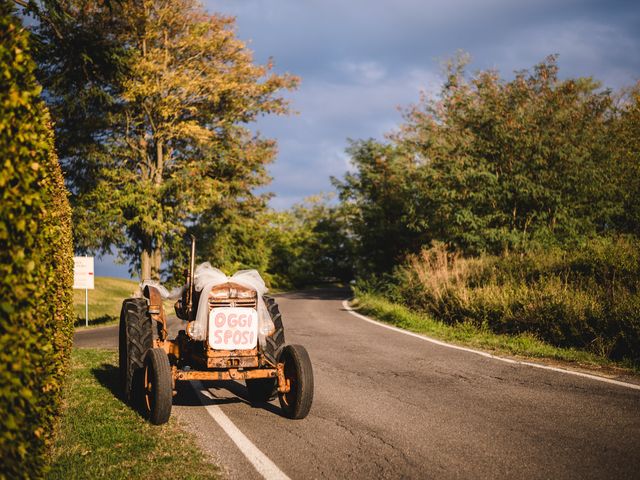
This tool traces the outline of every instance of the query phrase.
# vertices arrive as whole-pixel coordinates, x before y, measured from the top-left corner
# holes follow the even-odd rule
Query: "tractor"
[[[235,380],[245,382],[249,400],[254,404],[269,402],[278,396],[283,415],[292,419],[305,419],[312,405],[314,387],[312,366],[306,349],[300,345],[285,344],[284,329],[278,305],[274,298],[266,295],[264,284],[256,271],[242,271],[229,278],[206,263],[195,267],[195,239],[192,238],[190,261],[185,284],[174,297],[178,297],[174,307],[177,317],[187,323],[172,340],[168,338],[168,320],[162,300],[172,296],[158,284],[143,283],[140,296],[123,300],[119,329],[119,363],[121,387],[125,400],[139,407],[151,423],[159,425],[169,421],[174,397],[185,388],[187,382],[195,380],[206,382]]]

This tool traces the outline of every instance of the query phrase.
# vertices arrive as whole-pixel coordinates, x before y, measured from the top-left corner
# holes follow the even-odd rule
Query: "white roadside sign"
[[[89,323],[88,304],[88,289],[94,290],[94,257],[74,257],[74,280],[73,289],[85,289],[85,324],[87,327]]]
[[[74,282],[73,289],[94,289],[94,257],[74,257]]]

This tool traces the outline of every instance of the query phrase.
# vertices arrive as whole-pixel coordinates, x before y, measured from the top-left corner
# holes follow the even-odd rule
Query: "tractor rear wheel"
[[[275,298],[268,296],[263,296],[264,300],[271,319],[274,325],[275,329],[273,333],[265,338],[265,344],[262,352],[271,363],[275,364],[285,343],[284,329],[282,320],[282,316]]]
[[[276,397],[277,391],[277,379],[273,378],[260,378],[258,379],[250,379],[246,380],[246,385],[248,393],[249,399],[252,403],[262,403],[271,401]]]
[[[173,396],[172,385],[171,369],[167,355],[163,349],[159,348],[155,348],[148,351],[145,359],[144,380],[144,397],[147,416],[153,424],[158,425],[166,423],[169,419],[171,413]]]
[[[287,345],[283,349],[279,359],[280,362],[284,363],[284,372],[285,380],[290,384],[290,391],[286,393],[279,393],[279,399],[282,410],[287,417],[293,419],[301,419],[306,417],[310,410],[313,401],[314,385],[312,366],[309,356],[305,348],[299,345]]]
[[[146,299],[142,298],[131,298],[125,300],[122,305],[119,329],[119,363],[120,383],[125,401],[135,402],[135,392],[141,388],[140,381],[146,353],[152,346],[152,321],[148,311]]]

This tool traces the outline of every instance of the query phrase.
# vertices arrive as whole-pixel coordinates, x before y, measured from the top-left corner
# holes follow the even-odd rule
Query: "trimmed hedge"
[[[15,16],[10,2],[0,0],[0,161],[2,165],[0,172],[0,384],[0,478],[38,478],[43,476],[46,463],[45,457],[59,410],[63,380],[72,340],[72,259],[71,214],[63,179],[54,148],[49,115],[39,95],[41,90],[34,78],[34,64],[29,54],[28,34]]]

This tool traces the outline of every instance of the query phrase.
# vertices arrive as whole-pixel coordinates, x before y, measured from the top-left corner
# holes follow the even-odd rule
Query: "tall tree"
[[[271,73],[272,64],[254,65],[251,53],[235,35],[233,18],[208,14],[193,0],[147,0],[140,2],[101,2],[97,0],[69,0],[62,7],[68,13],[66,23],[57,26],[63,37],[92,51],[70,58],[64,46],[68,41],[57,41],[48,23],[41,23],[38,32],[42,40],[41,62],[44,81],[60,135],[71,140],[59,147],[71,188],[79,248],[107,250],[112,244],[135,266],[140,266],[142,278],[158,277],[164,248],[184,234],[187,228],[198,224],[202,216],[238,205],[228,198],[252,201],[254,188],[268,182],[265,167],[275,156],[275,143],[251,132],[247,126],[261,114],[287,114],[288,105],[278,92],[297,86],[297,77]]]
[[[589,235],[612,232],[620,215],[621,205],[615,171],[620,169],[612,161],[612,126],[619,124],[620,154],[629,171],[633,171],[634,105],[631,100],[620,115],[616,114],[611,93],[590,78],[560,80],[555,57],[549,57],[529,71],[516,72],[514,80],[504,81],[495,71],[484,71],[471,76],[465,74],[465,57],[454,59],[449,65],[439,97],[426,98],[406,111],[405,121],[386,144],[370,141],[354,143],[349,152],[356,170],[337,183],[342,199],[351,205],[362,273],[381,273],[389,270],[408,253],[414,253],[435,240],[447,243],[452,248],[473,254],[485,252],[524,251],[535,245],[573,244]]]
[[[429,173],[409,155],[396,145],[383,143],[370,139],[352,142],[347,151],[355,170],[346,174],[343,180],[331,179],[340,193],[343,206],[357,240],[356,270],[361,274],[388,271],[402,260],[407,252],[418,251],[422,245],[428,244],[434,237],[438,228],[437,219],[434,215],[436,206],[430,196],[431,191],[425,174]]]
[[[621,201],[616,223],[621,231],[640,236],[640,81],[624,95],[619,110],[619,114],[615,120],[613,138],[614,160],[612,167],[611,177],[616,184],[618,193]]]
[[[469,79],[464,74],[464,62],[452,62],[440,99],[424,101],[410,109],[397,142],[420,158],[427,168],[439,173],[439,181],[432,186],[441,200],[441,212],[449,221],[445,241],[470,252],[524,249],[531,242],[570,242],[586,234],[602,231],[607,228],[612,187],[605,175],[609,160],[605,139],[608,134],[612,109],[611,94],[590,78],[560,80],[555,57],[549,57],[529,71],[516,72],[514,80],[504,82],[495,71],[480,72]]]

